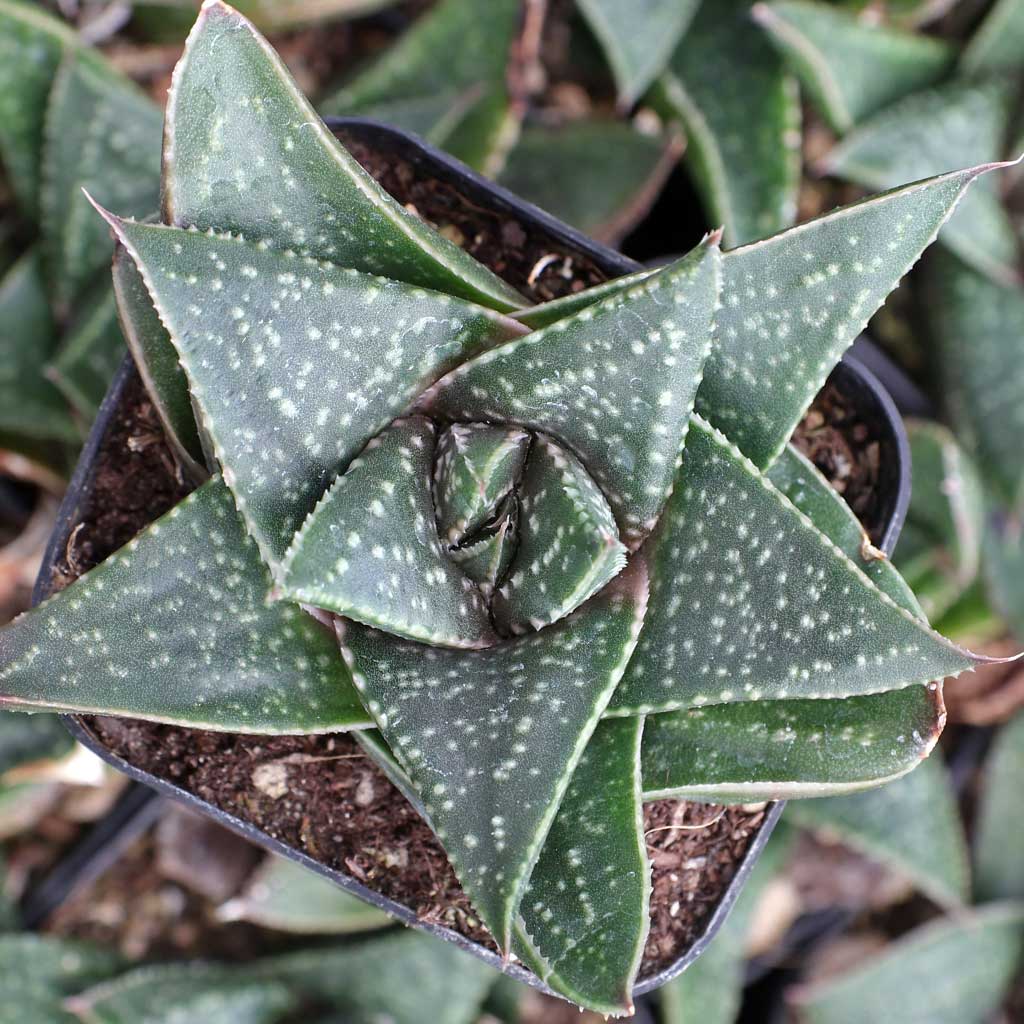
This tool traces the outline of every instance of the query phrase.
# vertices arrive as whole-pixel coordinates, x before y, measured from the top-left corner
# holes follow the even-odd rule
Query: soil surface
[[[494,947],[460,888],[442,848],[426,824],[348,735],[271,738],[206,732],[124,719],[85,719],[104,743],[126,760],[168,780],[389,897],[412,908],[422,920],[444,925]],[[640,975],[646,977],[678,958],[699,935],[765,818],[765,805],[729,808],[660,800],[645,807],[645,819],[653,873],[652,926]],[[159,422],[138,378],[133,377],[99,454],[95,487],[53,576],[55,587],[63,586],[114,551],[191,490],[161,433]],[[605,279],[599,268],[541,232],[531,237],[527,225],[483,211],[451,187],[419,178],[412,164],[378,162],[365,149],[355,154],[403,201],[536,301],[567,294]],[[861,452],[840,398],[826,391],[802,424],[800,444],[857,510],[869,517],[879,455]]]

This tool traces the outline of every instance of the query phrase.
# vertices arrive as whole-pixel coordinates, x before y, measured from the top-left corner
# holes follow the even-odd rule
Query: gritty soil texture
[[[349,736],[263,737],[215,733],[128,720],[95,718],[85,720],[105,745],[131,763],[173,783],[415,911],[420,919],[449,927],[493,948],[431,830]],[[660,800],[644,809],[653,869],[652,925],[640,975],[648,976],[676,959],[697,939],[765,818],[765,805],[729,808]],[[110,554],[190,491],[163,437],[155,412],[137,377],[133,377],[98,456],[96,483],[54,572],[54,585],[59,588]],[[423,178],[410,163],[379,160],[364,147],[355,152],[389,190],[535,301],[570,293],[605,279],[600,268],[542,232],[530,234],[526,225],[480,208],[447,184]],[[845,429],[846,413],[839,396],[825,394],[802,424],[802,445],[856,509],[871,511],[869,467],[878,457],[861,453]],[[267,778],[282,775],[287,785],[266,785]],[[830,426],[829,417],[842,414],[840,422]],[[279,766],[268,776],[265,765]]]

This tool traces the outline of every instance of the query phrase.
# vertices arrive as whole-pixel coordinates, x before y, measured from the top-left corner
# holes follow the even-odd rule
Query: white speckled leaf
[[[249,877],[242,892],[217,908],[217,920],[226,922],[243,921],[284,932],[303,935],[326,934],[338,935],[375,929],[394,923],[392,917],[344,890],[333,881],[285,857],[269,855]]]
[[[163,170],[163,212],[167,223],[241,232],[250,240],[424,287],[435,288],[506,311],[523,303],[518,295],[487,269],[405,209],[380,188],[325,127],[271,47],[245,18],[218,0],[206,1],[177,68],[168,101]]]
[[[430,477],[435,455],[436,427],[428,420],[418,417],[397,421],[371,442],[332,487],[310,515],[284,558],[282,581],[284,593],[292,599],[340,614],[394,635],[448,647],[483,647],[495,641],[485,600],[476,585],[450,559],[438,535],[431,494]]]
[[[0,706],[14,710],[45,709],[116,714],[207,729],[252,733],[304,733],[342,730],[367,724],[365,715],[329,631],[290,603],[266,604],[270,581],[253,542],[246,535],[227,488],[217,478],[196,491],[113,556],[61,592],[0,630]]]
[[[786,497],[813,522],[815,526],[860,568],[876,586],[898,604],[919,618],[924,616],[913,591],[887,557],[878,557],[877,549],[865,547],[870,542],[862,525],[846,502],[807,458],[791,445],[787,446],[766,475],[775,488]]]
[[[89,285],[109,269],[112,248],[107,227],[96,216],[81,190],[85,189],[99,202],[125,216],[146,216],[156,209],[159,197],[160,110],[133,83],[73,53],[65,57],[55,78],[47,110],[40,196],[41,229],[46,267],[56,308],[68,312]]]
[[[545,630],[484,651],[454,651],[408,643],[352,623],[339,622],[340,643],[362,698],[396,757],[421,794],[429,818],[469,898],[501,948],[509,950],[513,921],[525,886],[576,765],[634,649],[646,602],[646,578],[641,566],[634,566],[575,614]]]
[[[590,288],[555,299],[513,314],[513,318],[532,330],[548,327],[561,320],[567,319],[587,307],[594,305],[601,300],[621,295],[633,287],[658,273],[658,269],[643,269],[628,275],[616,278]]]
[[[478,583],[486,597],[492,595],[496,584],[505,577],[515,552],[518,538],[519,506],[514,496],[509,494],[504,500],[495,515],[495,522],[462,547],[449,549],[449,555],[465,574]]]
[[[1024,288],[997,284],[950,253],[938,251],[926,266],[926,317],[934,343],[945,406],[959,441],[974,457],[985,481],[1006,502],[1018,500],[1024,476],[1020,439],[1024,432]]]
[[[653,527],[668,495],[710,343],[710,328],[719,290],[719,253],[713,238],[684,258],[622,294],[615,295],[521,339],[496,348],[460,366],[425,395],[421,405],[427,412],[450,418],[514,423],[548,432],[578,455],[609,501],[627,543],[637,541]]]
[[[1024,901],[1024,873],[1020,870],[1024,859],[1024,831],[1019,828],[1020,801],[1024,786],[1024,713],[1018,711],[1014,718],[999,730],[986,761],[975,835],[975,885],[977,898],[982,900],[1005,899]]]
[[[960,56],[961,69],[970,74],[993,74],[1018,72],[1024,63],[1024,6],[1017,0],[995,0],[983,21]]]
[[[48,301],[38,252],[30,248],[0,279],[0,434],[13,439],[76,441],[80,436],[70,416],[65,399],[44,374],[44,370],[56,347],[56,330]]]
[[[626,107],[636,101],[664,68],[697,10],[700,0],[646,0],[625,4],[618,0],[579,0],[579,8],[604,50],[618,86],[620,103]]]
[[[779,49],[834,130],[843,134],[865,117],[917,89],[934,84],[950,70],[955,60],[955,51],[944,39],[889,27],[823,3],[798,0],[755,4],[753,15]]]
[[[728,803],[846,794],[886,783],[914,769],[933,748],[946,718],[938,683],[860,697],[830,700],[797,699],[725,704],[649,716],[645,728],[642,761],[644,795],[647,800],[673,797]]]
[[[519,633],[542,628],[568,615],[615,577],[626,563],[627,551],[619,539],[615,519],[606,500],[577,457],[543,434],[535,435],[518,493],[520,506],[518,544],[507,580],[498,588],[493,607],[495,621],[507,630]]]
[[[177,351],[158,315],[140,272],[123,246],[117,245],[113,263],[113,285],[121,332],[176,455],[194,478],[200,480],[205,476],[204,457],[189,393],[187,377],[179,362]]]
[[[529,445],[529,434],[514,428],[493,427],[485,424],[452,424],[438,439],[434,473],[433,494],[439,532],[448,544],[457,545],[474,533],[493,517],[499,504],[519,481]]]
[[[981,660],[939,636],[873,585],[857,566],[763,477],[724,437],[696,417],[690,429],[678,483],[656,532],[644,549],[651,576],[651,601],[638,649],[609,708],[615,714],[633,714],[721,703],[840,697],[875,693],[960,673]]]
[[[648,932],[650,881],[643,831],[640,755],[643,718],[601,722],[575,770],[522,899],[514,950],[555,992],[599,1012],[613,1014],[632,1013],[632,988]]]
[[[115,302],[109,283],[101,283],[93,294],[82,301],[82,307],[46,372],[85,424],[91,423],[125,354],[125,347],[118,321]]]
[[[488,174],[498,170],[504,150],[515,138],[522,112],[510,103],[507,81],[511,53],[524,13],[522,0],[489,0],[485,10],[477,0],[443,0],[424,15],[370,67],[320,105],[325,114],[367,116],[415,133]]]
[[[274,574],[297,528],[333,479],[365,445],[431,383],[460,362],[524,330],[512,320],[459,299],[255,244],[236,237],[110,220],[140,270],[189,377],[192,394],[240,510]]]
[[[862,124],[827,155],[821,170],[870,188],[887,189],[907,181],[934,175],[948,168],[999,160],[1003,155],[1014,97],[1007,80],[969,81],[958,79],[933,89],[920,91],[895,103]],[[1017,242],[1011,222],[1000,201],[994,178],[974,186],[943,230],[941,241],[977,268],[999,280],[1016,281]]]
[[[716,0],[702,4],[671,61],[670,70],[660,81],[652,99],[665,118],[682,121],[688,136],[687,159],[711,219],[724,227],[725,245],[734,246],[779,230],[794,221],[800,174],[800,108],[796,85],[761,28],[751,20],[751,0]]]
[[[803,414],[835,364],[895,286],[933,239],[971,183],[994,165],[984,165],[917,182],[840,209],[772,237],[722,255],[722,308],[716,316],[715,339],[697,399],[697,410],[761,467],[769,466],[785,446]]]
[[[818,832],[829,841],[839,840],[910,879],[919,890],[945,906],[963,906],[969,895],[968,850],[952,783],[940,753],[927,758],[908,775],[877,789],[838,797],[793,801],[787,811],[787,820]]]
[[[980,1024],[997,1018],[999,1007],[1010,989],[1024,951],[1024,907],[1007,903],[976,908],[954,918],[940,918],[916,929],[854,967],[802,989],[794,1004],[806,1024],[858,1024],[872,1020],[889,1020],[909,1024]]]

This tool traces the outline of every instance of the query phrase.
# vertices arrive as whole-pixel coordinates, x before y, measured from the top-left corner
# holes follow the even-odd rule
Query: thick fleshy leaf
[[[279,931],[297,934],[338,934],[367,931],[394,923],[391,917],[343,890],[332,881],[284,857],[268,856],[247,881],[243,892],[217,908],[217,918],[222,921],[244,921]]]
[[[112,251],[107,228],[96,216],[82,192],[86,189],[100,202],[126,216],[146,216],[156,208],[159,196],[159,157],[161,118],[159,108],[129,81],[73,53],[65,57],[55,79],[47,111],[40,207],[44,257],[56,309],[66,312],[109,265]]]
[[[567,295],[513,314],[513,318],[522,323],[531,330],[536,330],[550,326],[558,321],[567,319],[589,306],[595,305],[601,300],[623,295],[635,286],[658,273],[658,269],[643,269],[632,274],[613,279],[585,290]]]
[[[91,423],[125,354],[125,347],[120,328],[113,294],[108,284],[103,284],[86,305],[64,339],[58,352],[47,368],[46,373],[86,424]]]
[[[410,28],[388,51],[367,70],[320,105],[325,114],[368,116],[416,133],[487,174],[499,170],[506,148],[515,139],[521,114],[511,102],[507,82],[511,53],[524,12],[520,0],[490,0],[484,14],[476,0],[443,0]]]
[[[466,542],[464,546],[449,550],[449,556],[468,577],[478,583],[485,596],[491,596],[498,582],[505,578],[515,553],[518,537],[519,505],[514,496],[509,495],[498,509],[494,524],[489,526],[471,541]]]
[[[979,571],[986,512],[982,486],[972,462],[946,427],[931,421],[907,420],[911,451],[913,488],[906,520],[895,555],[900,570],[918,597],[930,621],[934,622],[951,607],[975,580]]]
[[[246,977],[247,971],[200,963],[137,968],[111,981],[102,983],[67,1000],[66,1007],[84,1024],[175,1024],[185,1021],[201,1021],[205,1024],[276,1024],[299,1005],[299,997],[283,981]]]
[[[62,1000],[83,987],[111,976],[121,965],[120,958],[110,952],[82,943],[25,933],[0,935],[0,962],[3,966],[3,1000],[0,1006],[0,1023],[5,1024],[70,1024],[74,1020],[62,1007]]]
[[[649,870],[643,832],[642,799],[639,768],[643,718],[600,723],[575,770],[522,899],[514,947],[517,953],[553,990],[576,1003],[606,1014],[632,1013],[632,988],[649,927]]]
[[[645,216],[658,195],[682,148],[679,137],[644,134],[629,124],[611,119],[589,118],[550,127],[540,125],[526,127],[497,180],[508,189],[601,242],[615,246]]]
[[[668,496],[710,342],[710,329],[719,291],[717,239],[710,239],[684,258],[632,288],[463,364],[429,391],[420,405],[430,412],[455,419],[514,423],[547,432],[576,453],[606,496],[627,542],[636,542],[653,526]]]
[[[801,991],[798,1002],[801,1018],[811,1024],[860,1024],[867,1020],[897,1020],[904,1024],[981,1024],[995,1013],[1016,973],[1024,947],[1024,909],[1016,905],[995,904],[952,919],[944,918],[917,929],[860,965]]]
[[[495,621],[514,632],[528,632],[530,628],[541,629],[573,611],[615,577],[626,563],[627,551],[619,539],[611,508],[581,462],[574,455],[541,433],[534,440],[519,489],[518,544],[507,581],[499,587],[493,608]]]
[[[139,269],[189,378],[192,394],[238,506],[274,574],[296,530],[332,480],[366,444],[431,383],[461,361],[523,331],[519,325],[501,315],[448,296],[256,244],[237,237],[109,220]]]
[[[777,828],[747,879],[735,904],[707,950],[681,974],[659,990],[660,1024],[735,1024],[740,1009],[744,984],[745,953],[748,936],[765,891],[782,869],[792,847],[794,831]]]
[[[986,483],[1007,503],[1018,500],[1024,475],[1019,438],[1024,434],[1024,355],[1024,288],[998,285],[948,252],[938,251],[926,266],[927,301],[925,305],[930,331],[937,348],[937,361],[946,408],[958,439],[975,458]]]
[[[793,801],[787,810],[787,820],[841,841],[892,868],[913,882],[917,888],[941,904],[962,906],[969,898],[969,878],[966,840],[950,778],[940,755],[930,757],[907,775],[878,789],[831,798]]]
[[[1024,861],[1024,831],[1019,826],[1021,794],[1024,790],[1024,714],[1020,713],[997,734],[985,766],[975,838],[975,895],[979,900],[1002,899],[1024,900],[1024,872],[1020,869]]]
[[[634,649],[646,604],[646,579],[641,566],[634,566],[575,614],[545,630],[484,651],[454,651],[408,643],[352,623],[338,622],[342,649],[364,701],[396,757],[421,794],[428,815],[468,896],[502,949],[509,949],[514,913],[574,769]]]
[[[722,255],[722,307],[716,318],[715,339],[698,395],[696,408],[760,467],[769,466],[785,446],[797,424],[838,359],[935,236],[975,178],[994,167],[988,164],[907,185],[843,208],[775,236]]]
[[[972,74],[995,74],[1019,71],[1024,64],[1024,7],[1016,0],[996,0],[961,55],[960,64],[963,71]]]
[[[498,506],[519,481],[529,445],[529,434],[514,428],[491,427],[485,424],[453,424],[438,438],[434,477],[434,502],[439,532],[448,544],[457,545],[484,525],[495,513]]]
[[[888,558],[881,557],[870,541],[862,525],[848,505],[810,461],[792,445],[788,445],[776,460],[767,475],[770,482],[813,522],[814,526],[833,542],[882,591],[896,603],[920,618],[924,617],[914,593]]]
[[[724,803],[848,794],[886,783],[916,768],[934,746],[946,717],[937,683],[867,696],[835,700],[789,700],[725,704],[647,717],[642,760],[645,799],[674,798],[701,799]]]
[[[12,190],[27,215],[33,218],[37,212],[46,107],[53,79],[65,50],[76,46],[76,36],[66,24],[51,16],[35,3],[0,0],[0,159]]]
[[[937,174],[952,166],[965,166],[1001,159],[1013,100],[1007,81],[970,82],[958,79],[930,90],[920,91],[892,105],[865,122],[827,155],[820,169],[869,188],[890,189],[903,182]],[[1010,221],[998,197],[994,178],[974,187],[941,233],[942,241],[964,259],[997,280],[1016,281],[1017,241]]]
[[[196,480],[204,478],[203,454],[184,370],[179,363],[177,351],[158,315],[140,272],[123,246],[117,245],[113,263],[113,284],[121,332],[176,455]]]
[[[12,770],[34,762],[51,761],[65,756],[73,748],[73,740],[57,716],[49,714],[26,715],[0,712],[0,778]]]
[[[671,61],[670,71],[660,82],[652,100],[666,118],[681,121],[689,136],[687,158],[711,220],[723,224],[725,244],[730,247],[776,232],[794,221],[800,174],[800,110],[796,86],[761,28],[751,20],[751,0],[717,0],[702,4]]]
[[[234,231],[274,248],[440,290],[504,310],[523,304],[517,294],[475,260],[399,205],[375,183],[326,128],[269,45],[247,20],[219,0],[206,0],[177,68],[168,101],[163,166],[163,219],[176,225]]]
[[[663,70],[697,10],[700,0],[641,0],[637,3],[623,4],[617,0],[579,0],[580,9],[605,52],[618,87],[620,103],[627,106],[635,102]]]
[[[73,441],[79,436],[62,395],[45,376],[45,368],[56,346],[56,332],[45,290],[38,252],[29,249],[0,281],[0,429],[4,434],[19,438]]]
[[[483,595],[448,555],[440,539],[433,511],[430,480],[436,445],[436,427],[428,420],[418,417],[397,421],[370,443],[313,510],[284,558],[282,579],[284,593],[292,599],[340,614],[395,635],[449,647],[484,647],[496,641]]]
[[[659,526],[644,550],[651,576],[651,599],[640,643],[609,709],[616,714],[644,713],[711,704],[805,698],[834,698],[874,693],[957,674],[982,660],[945,640],[875,587],[857,566],[785,498],[726,439],[695,417],[688,436],[678,483]]]
[[[843,134],[865,117],[913,91],[936,83],[952,68],[956,51],[946,42],[937,38],[887,27],[823,3],[800,0],[779,0],[754,6],[754,19],[765,28],[834,130]]]
[[[253,733],[298,733],[332,731],[365,724],[365,715],[328,630],[288,603],[268,605],[265,599],[270,582],[254,543],[246,535],[227,488],[217,478],[199,489],[118,552],[68,587],[0,631],[0,707],[21,710],[45,709],[117,714],[208,729]]]

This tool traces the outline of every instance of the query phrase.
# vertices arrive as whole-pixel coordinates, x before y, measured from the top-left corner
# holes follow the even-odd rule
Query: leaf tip
[[[706,234],[702,240],[702,244],[708,247],[720,247],[724,234],[724,225],[713,229]]]

